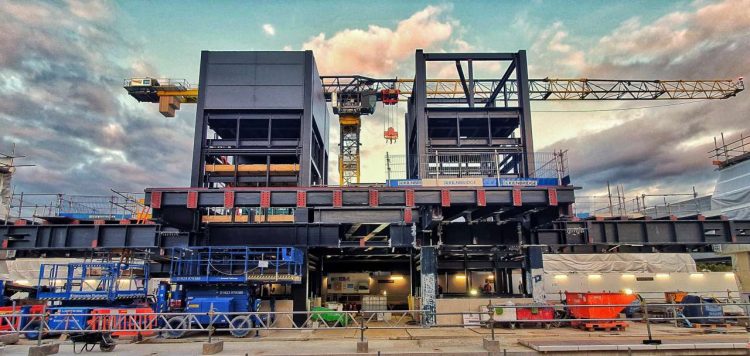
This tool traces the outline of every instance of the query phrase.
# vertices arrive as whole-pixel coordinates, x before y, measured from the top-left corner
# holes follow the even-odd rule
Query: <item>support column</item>
[[[435,246],[424,246],[420,248],[421,253],[420,264],[421,286],[422,310],[428,313],[434,313],[436,310],[436,304],[437,274],[437,256]],[[434,325],[435,321],[434,315],[424,315],[423,324],[428,325]]]
[[[516,54],[516,69],[517,89],[518,105],[521,113],[520,126],[521,136],[525,155],[522,168],[524,177],[528,177],[530,173],[535,172],[533,140],[530,107],[530,101],[526,54],[523,49]]]
[[[543,261],[542,246],[528,246],[526,249],[525,264],[526,268],[524,272],[526,279],[525,287],[527,293],[531,294],[532,299],[537,303],[544,303],[546,300],[546,296],[544,288],[543,273]]]
[[[304,311],[308,311],[307,307],[307,303],[309,284],[309,273],[308,262],[309,264],[308,250],[304,248],[303,254],[304,258],[302,276],[303,276],[301,284],[293,284],[292,287],[293,311],[297,312]],[[295,314],[293,317],[293,321],[297,326],[301,326],[307,320],[307,316],[303,314]]]

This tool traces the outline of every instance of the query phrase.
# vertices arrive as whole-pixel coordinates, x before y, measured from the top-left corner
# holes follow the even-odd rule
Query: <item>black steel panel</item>
[[[267,51],[211,51],[211,55],[208,59],[208,63],[223,63],[227,64],[238,63],[265,63],[272,64],[276,63],[281,64],[290,64],[299,63],[304,57],[304,52],[290,51],[285,52]]]
[[[216,192],[199,192],[199,198],[198,202],[200,206],[212,207],[216,207],[223,206],[224,200],[224,196],[223,192],[220,191]]]
[[[558,189],[557,192],[558,203],[573,203],[575,202],[575,198],[574,196],[575,194],[573,189],[569,189],[565,190]]]
[[[366,191],[345,191],[342,193],[343,201],[343,205],[348,206],[367,206],[369,203],[369,193]]]
[[[282,206],[291,207],[296,206],[296,192],[271,192],[271,205],[276,206]]]
[[[354,208],[346,209],[316,209],[314,213],[315,217],[314,222],[319,223],[394,223],[403,222],[403,209],[367,208],[360,209]]]
[[[379,191],[378,200],[379,205],[392,205],[405,206],[405,193],[402,191]]]
[[[434,191],[415,191],[414,198],[416,204],[440,205],[441,201],[441,197],[439,189]]]
[[[691,220],[679,220],[675,221],[661,220],[625,220],[619,221],[606,221],[562,222],[555,223],[555,229],[541,229],[534,232],[532,241],[539,244],[572,246],[581,244],[626,245],[671,246],[670,245],[696,246],[714,244],[750,243],[750,235],[741,228],[735,226],[740,225],[746,228],[750,223],[745,221],[733,221],[713,220],[709,221]]]
[[[46,225],[24,226],[0,226],[0,237],[3,241],[8,240],[7,249],[42,251],[46,249],[62,249],[66,248],[75,249],[110,248],[155,248],[159,247],[158,233],[160,225]]]
[[[444,245],[489,245],[493,246],[502,245],[519,245],[519,239],[517,229],[517,225],[511,223],[499,225],[492,223],[483,223],[452,223],[443,226],[443,233],[442,240]]]
[[[307,206],[332,206],[332,193],[329,191],[308,191],[307,196]]]
[[[162,205],[164,206],[168,205],[185,206],[187,199],[187,192],[167,192],[162,194]]]
[[[415,238],[412,234],[412,225],[400,225],[392,224],[389,228],[390,243],[392,247],[409,247],[413,246]]]
[[[522,204],[541,204],[548,205],[548,192],[545,190],[529,190],[527,189],[522,191]]]
[[[212,246],[236,246],[240,245],[255,246],[298,246],[321,247],[338,247],[340,231],[338,225],[322,224],[212,224],[207,227],[208,244]]]
[[[476,191],[450,191],[450,204],[476,204]]]
[[[508,190],[487,190],[485,194],[487,204],[512,204],[513,202],[512,195],[512,191]]]
[[[260,192],[243,192],[239,191],[235,193],[235,206],[252,207],[256,207],[260,205]],[[223,205],[223,200],[224,198],[222,194],[221,199],[221,205]],[[272,200],[273,202],[273,195]]]

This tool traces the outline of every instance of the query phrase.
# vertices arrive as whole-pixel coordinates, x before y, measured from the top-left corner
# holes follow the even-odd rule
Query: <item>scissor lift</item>
[[[302,250],[291,247],[204,247],[173,250],[170,271],[170,281],[174,288],[172,292],[169,305],[171,312],[184,312],[186,316],[175,316],[169,319],[164,335],[171,338],[179,338],[192,328],[204,328],[210,324],[216,327],[230,328],[230,333],[236,337],[243,337],[268,322],[272,322],[273,317],[231,313],[252,313],[261,311],[261,285],[270,283],[291,284],[301,283],[304,259]],[[270,302],[271,312],[275,306]],[[210,316],[210,312],[217,314]]]

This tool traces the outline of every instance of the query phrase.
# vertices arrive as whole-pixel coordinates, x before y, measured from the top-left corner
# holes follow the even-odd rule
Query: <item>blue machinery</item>
[[[262,284],[275,283],[301,283],[304,258],[302,251],[296,248],[286,247],[224,247],[220,248],[207,247],[175,250],[170,268],[170,281],[176,287],[171,293],[169,308],[171,312],[201,313],[188,320],[181,316],[175,316],[167,321],[172,329],[184,329],[165,332],[166,337],[179,338],[194,324],[205,326],[211,324],[217,327],[225,327],[230,324],[235,330],[230,331],[234,337],[243,337],[250,333],[249,328],[268,321],[255,317],[238,316],[230,320],[223,318],[211,318],[207,313],[259,312],[261,308]],[[270,311],[274,311],[274,299],[270,298]]]
[[[47,334],[60,330],[82,330],[86,328],[92,311],[98,308],[125,308],[150,306],[155,312],[180,312],[201,314],[191,318],[175,316],[166,321],[173,330],[164,333],[166,337],[174,338],[181,337],[193,326],[205,327],[210,324],[220,327],[232,326],[242,330],[232,330],[231,335],[238,337],[246,336],[252,327],[268,321],[259,316],[239,316],[230,320],[208,316],[208,312],[225,313],[260,312],[263,293],[263,285],[272,283],[287,284],[301,283],[304,257],[300,249],[288,247],[228,247],[218,248],[207,247],[201,248],[171,250],[170,283],[162,282],[156,288],[155,298],[149,301],[149,264],[145,262],[137,263],[115,262],[79,262],[64,264],[43,264],[40,269],[37,293],[39,299],[53,302],[49,317]],[[270,311],[274,311],[274,299],[270,298]],[[35,333],[27,333],[27,337],[35,338],[39,335]]]
[[[304,257],[301,250],[289,247],[224,247],[220,248],[210,247],[201,248],[181,249],[176,250],[170,270],[171,282],[176,283],[191,283],[200,282],[204,283],[239,282],[255,281],[268,283],[272,282],[281,283],[300,283]]]
[[[89,301],[102,301],[106,303],[113,303],[124,300],[143,299],[147,298],[149,266],[147,263],[99,262],[78,262],[65,264],[42,264],[40,268],[39,279],[37,286],[37,297],[41,300],[54,300],[66,302]]]

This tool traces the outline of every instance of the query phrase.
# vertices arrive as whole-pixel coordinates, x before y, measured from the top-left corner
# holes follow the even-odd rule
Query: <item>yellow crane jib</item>
[[[159,112],[166,117],[174,117],[175,111],[180,109],[180,103],[197,103],[198,91],[197,85],[191,85],[187,80],[179,79],[143,77],[126,79],[124,83],[124,87],[130,95],[140,102],[159,103]]]

